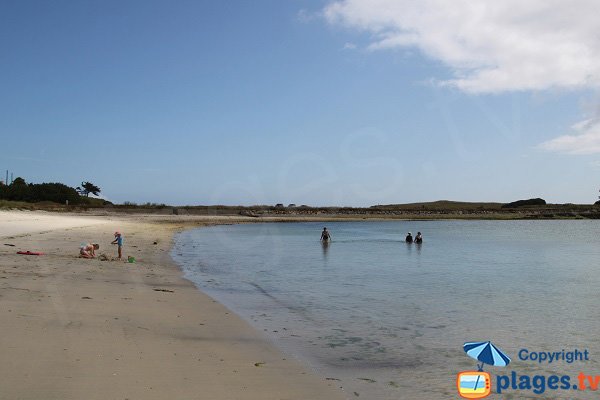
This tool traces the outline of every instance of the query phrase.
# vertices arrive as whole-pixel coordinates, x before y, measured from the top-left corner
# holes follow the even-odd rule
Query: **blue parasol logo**
[[[498,348],[489,341],[484,342],[466,342],[463,346],[464,351],[471,357],[477,360],[478,371],[464,371],[458,374],[457,379],[457,385],[458,391],[461,397],[471,399],[480,399],[488,396],[491,392],[491,377],[489,373],[483,371],[484,364],[495,366],[506,366],[511,362],[510,358]]]
[[[486,364],[494,366],[506,366],[510,363],[511,359],[503,352],[489,341],[484,342],[468,342],[463,345],[463,349],[469,356],[481,362],[478,366],[479,371],[483,371],[483,365]]]

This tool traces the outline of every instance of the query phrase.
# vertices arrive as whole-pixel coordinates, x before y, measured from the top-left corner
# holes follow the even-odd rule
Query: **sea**
[[[458,399],[457,377],[460,372],[478,370],[478,361],[466,354],[462,346],[467,342],[489,341],[512,360],[508,366],[483,365],[483,371],[490,373],[492,398],[537,399],[595,398],[597,392],[574,390],[581,371],[593,378],[600,373],[600,220],[513,221],[396,221],[265,223],[211,226],[178,233],[171,257],[181,266],[185,277],[268,336],[276,346],[343,390],[348,399]],[[407,232],[422,232],[423,244],[407,244],[404,240]],[[552,384],[550,376],[569,376],[569,389]],[[567,352],[587,351],[588,359],[568,361]],[[320,243],[322,227],[327,227],[333,239],[329,244]],[[539,361],[542,353],[564,354],[561,359]]]

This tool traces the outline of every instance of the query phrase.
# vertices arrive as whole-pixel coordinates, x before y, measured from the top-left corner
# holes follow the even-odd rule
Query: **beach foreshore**
[[[2,359],[0,366],[0,399],[228,399],[343,399],[347,397],[334,380],[328,380],[275,348],[268,338],[184,279],[169,255],[174,233],[192,226],[252,221],[244,217],[153,216],[135,215],[78,216],[40,212],[0,211],[0,352]],[[96,242],[101,244],[97,254],[116,258],[116,246],[109,245],[116,230],[124,232],[124,256],[134,256],[137,262],[78,258],[78,250],[81,242]],[[16,254],[27,250],[45,253],[38,256]]]

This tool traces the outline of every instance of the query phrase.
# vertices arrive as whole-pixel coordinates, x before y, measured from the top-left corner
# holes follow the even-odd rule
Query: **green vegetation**
[[[58,203],[63,203],[68,202],[72,204],[76,204],[80,202],[80,197],[76,190],[61,183],[47,183],[35,184],[31,183],[27,184],[23,178],[18,177],[9,185],[0,185],[0,199],[13,201],[28,202],[39,202],[46,201]]]
[[[162,203],[158,203],[148,202],[143,204],[139,204],[135,202],[127,201],[126,201],[121,205],[116,206],[116,207],[128,209],[126,208],[133,208],[154,209],[162,209],[168,207],[166,204]]]
[[[16,178],[11,185],[0,184],[0,208],[37,209],[52,211],[66,211],[96,209],[108,209],[113,212],[173,215],[243,216],[257,218],[268,217],[272,220],[282,220],[311,218],[315,220],[364,219],[405,219],[428,220],[453,219],[479,220],[483,219],[496,220],[527,219],[600,219],[600,200],[594,204],[548,204],[541,198],[518,201],[506,204],[491,202],[459,202],[446,200],[418,203],[378,205],[367,207],[312,207],[304,204],[297,206],[292,203],[286,207],[281,203],[274,205],[230,206],[221,205],[201,206],[173,206],[149,202],[142,204],[129,201],[116,205],[106,200],[88,196],[100,193],[100,188],[91,182],[82,182],[81,187],[73,188],[61,183],[43,183],[39,184],[27,183],[21,178]]]
[[[546,201],[540,198],[534,198],[532,199],[524,200],[520,200],[502,205],[502,208],[515,208],[527,206],[543,206],[547,204]]]
[[[421,210],[425,209],[430,210],[497,210],[502,207],[502,203],[484,202],[461,202],[445,200],[438,200],[440,201],[417,203],[397,204],[372,206],[371,209],[390,210]]]
[[[430,220],[448,219],[499,220],[528,219],[600,219],[600,210],[598,206],[590,205],[560,204],[546,204],[542,206],[530,206],[518,208],[502,208],[502,203],[476,203],[445,201],[426,203],[420,203],[385,205],[378,205],[367,208],[359,207],[312,207],[305,205],[298,207],[286,207],[279,203],[275,205],[231,206],[218,205],[208,206],[196,206],[168,207],[166,211],[155,209],[155,212],[183,215],[209,215],[213,216],[230,215],[238,215],[258,218],[262,217],[279,218],[307,218],[324,220],[335,219],[407,219]],[[128,211],[143,210],[142,208],[129,206]],[[115,206],[115,209],[124,210],[124,206]]]
[[[89,197],[90,193],[94,195],[98,196],[101,191],[101,189],[97,186],[90,182],[81,182],[81,187],[76,187],[76,191],[83,196]]]
[[[0,198],[0,209],[8,208],[11,209],[27,209],[31,210],[36,209],[36,208],[33,203],[20,202],[5,200],[1,200]]]
[[[103,206],[110,203],[102,199],[90,198],[89,193],[96,194],[101,191],[98,187],[88,182],[85,190],[72,188],[62,183],[27,183],[22,177],[17,177],[10,185],[0,184],[0,206],[3,207],[26,208],[26,209],[37,208],[45,209],[54,208],[58,205],[66,205],[99,206]],[[34,203],[39,207],[30,207]],[[85,197],[79,194],[85,192]]]

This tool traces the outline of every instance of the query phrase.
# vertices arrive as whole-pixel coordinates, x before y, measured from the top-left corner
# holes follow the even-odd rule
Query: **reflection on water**
[[[263,224],[213,227],[184,232],[178,238],[172,255],[183,267],[189,279],[262,330],[267,329],[281,347],[309,363],[324,375],[337,379],[349,394],[356,392],[364,399],[432,398],[455,398],[455,378],[458,371],[475,368],[475,363],[461,351],[464,341],[491,340],[512,357],[511,367],[523,373],[537,374],[554,373],[577,375],[583,365],[565,364],[542,365],[520,362],[516,356],[520,348],[551,351],[574,348],[589,349],[593,360],[588,370],[600,374],[600,341],[596,336],[600,314],[596,306],[600,276],[597,270],[600,254],[599,223],[595,221],[395,221],[391,222],[341,222],[328,225],[336,243],[316,245],[315,237],[323,227],[317,224]],[[404,243],[405,232],[422,231],[426,239],[422,245]],[[581,393],[555,393],[551,398],[587,398]]]
[[[413,243],[411,243],[405,242],[405,246],[407,250],[408,254],[411,254],[414,246],[413,247]]]
[[[330,242],[328,241],[321,241],[321,245],[323,250],[323,258],[326,262],[327,258],[328,252],[330,244]]]

